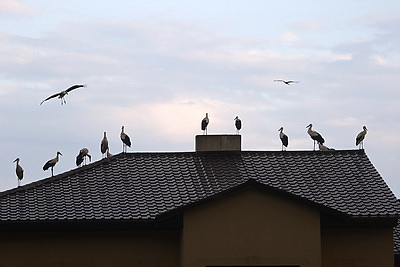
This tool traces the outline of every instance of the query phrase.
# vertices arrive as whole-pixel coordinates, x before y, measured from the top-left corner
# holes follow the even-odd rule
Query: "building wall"
[[[318,211],[296,202],[267,192],[254,189],[249,189],[223,198],[212,201],[191,209],[184,213],[184,223],[182,239],[182,253],[181,257],[182,267],[229,266],[291,265],[305,267],[321,267],[320,220]]]
[[[323,229],[321,233],[322,239],[322,266],[325,267],[394,267],[393,236],[393,228],[387,228],[385,229]]]
[[[319,211],[292,200],[254,188],[231,194],[200,205],[184,212],[184,225],[182,230],[105,231],[43,232],[0,232],[0,266],[49,267],[97,267],[110,266],[133,267],[179,267],[234,266],[275,266],[328,267],[393,267],[393,234],[391,229],[320,229]]]
[[[116,231],[94,232],[38,232],[0,233],[0,266],[9,267],[17,266],[32,267],[101,267],[105,266],[138,267],[175,267],[179,266],[179,252],[180,230],[162,230],[158,231]]]

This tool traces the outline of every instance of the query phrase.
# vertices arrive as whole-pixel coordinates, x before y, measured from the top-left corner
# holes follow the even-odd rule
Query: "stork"
[[[286,150],[286,149],[288,145],[288,136],[284,133],[283,132],[283,127],[282,127],[277,131],[281,132],[279,134],[280,139],[282,143],[282,151]]]
[[[86,157],[90,158],[89,159],[90,162],[91,160],[91,155],[89,154],[89,150],[86,148],[82,148],[79,152],[79,153],[76,158],[76,165],[79,166],[80,166],[83,162],[85,166],[86,164]]]
[[[43,170],[45,171],[49,169],[50,167],[51,169],[52,176],[54,176],[53,171],[54,166],[56,165],[59,160],[59,155],[63,156],[62,155],[61,152],[57,152],[57,153],[56,157],[46,162],[44,166],[43,165]]]
[[[325,151],[336,150],[332,148],[330,148],[324,145],[319,142],[318,141],[319,150],[321,151]]]
[[[40,104],[41,105],[46,101],[51,99],[57,97],[61,100],[61,105],[66,104],[66,101],[64,97],[70,92],[75,89],[83,87],[86,87],[86,85],[82,84],[84,85],[74,85],[65,90],[62,91],[58,93],[54,94],[43,100]]]
[[[356,146],[359,146],[359,149],[363,149],[363,142],[367,133],[367,129],[366,126],[363,126],[363,131],[362,131],[357,135],[356,140]]]
[[[204,118],[203,119],[201,123],[201,130],[204,132],[202,133],[207,135],[207,127],[209,123],[208,113],[206,113],[206,117]]]
[[[20,159],[18,158],[17,158],[13,161],[16,162],[16,171],[18,186],[19,188],[22,178],[23,180],[23,175],[24,171],[22,167],[19,164]]]
[[[109,148],[108,141],[106,134],[106,132],[104,132],[104,136],[101,142],[100,149],[101,147],[101,152],[103,156],[103,158],[106,157],[106,152],[107,152]]]
[[[130,147],[131,147],[131,143],[130,138],[124,131],[124,127],[123,125],[121,130],[120,137],[123,144],[123,153],[126,153],[127,151],[127,146]]]
[[[236,134],[239,134],[240,129],[241,131],[242,123],[238,116],[237,116],[233,119],[235,120]]]
[[[323,144],[325,141],[323,137],[316,131],[312,130],[312,126],[314,125],[310,124],[305,128],[308,128],[307,132],[311,138],[312,139],[314,140],[314,149],[313,149],[315,152],[315,146],[316,142],[320,142],[318,143]]]
[[[289,81],[279,79],[278,80],[274,80],[274,82],[282,82],[286,84],[286,85],[290,85],[292,83],[299,83],[299,81],[287,80]]]

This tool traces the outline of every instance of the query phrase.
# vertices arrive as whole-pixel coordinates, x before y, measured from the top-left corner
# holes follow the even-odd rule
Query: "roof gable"
[[[153,220],[164,214],[169,213],[208,199],[252,181],[285,194],[314,203],[318,206],[354,217],[398,217],[399,203],[395,197],[371,163],[363,150],[323,151],[261,151],[215,152],[127,153],[117,155],[59,175],[15,189],[0,193],[0,222],[54,220]]]

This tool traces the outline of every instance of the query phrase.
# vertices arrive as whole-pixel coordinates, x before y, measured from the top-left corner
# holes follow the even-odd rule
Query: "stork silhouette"
[[[73,90],[78,89],[76,88],[86,87],[86,85],[82,84],[84,85],[74,85],[65,90],[62,91],[58,93],[54,94],[43,100],[40,104],[41,105],[46,101],[57,97],[61,99],[61,105],[66,104],[66,101],[64,97],[70,92]]]

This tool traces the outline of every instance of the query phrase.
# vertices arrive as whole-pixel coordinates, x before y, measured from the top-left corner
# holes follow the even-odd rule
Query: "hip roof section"
[[[176,152],[154,153],[122,153],[50,178],[0,193],[0,222],[24,221],[61,220],[152,220],[164,214],[173,212],[232,190],[252,181],[267,188],[346,215],[353,217],[397,217],[400,209],[397,199],[374,167],[363,150],[331,151],[252,151],[224,152]]]

